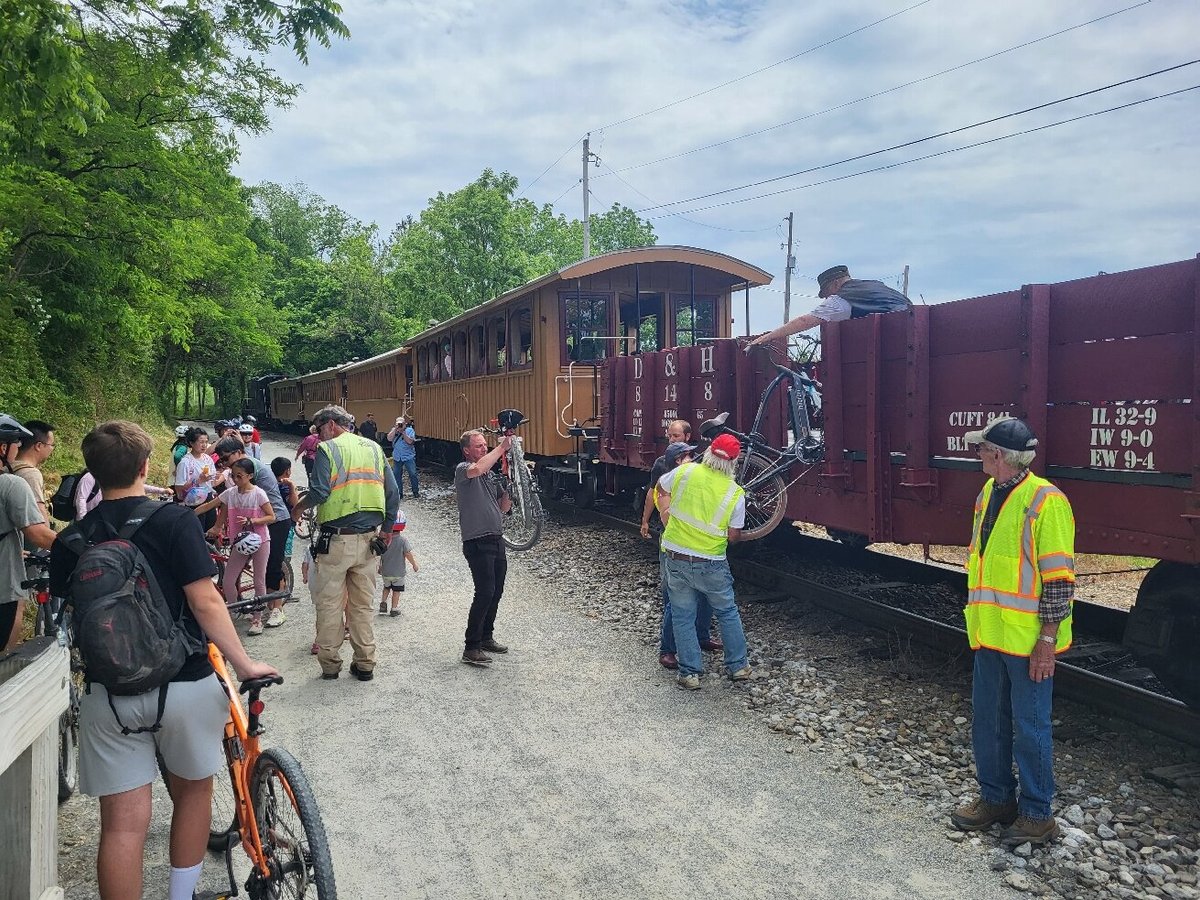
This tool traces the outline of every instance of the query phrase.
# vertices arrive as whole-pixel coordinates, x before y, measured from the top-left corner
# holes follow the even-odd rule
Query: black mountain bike
[[[735,477],[746,493],[746,519],[741,540],[754,540],[770,534],[782,521],[787,508],[788,488],[824,460],[824,443],[821,428],[821,403],[820,386],[805,367],[795,369],[775,363],[777,373],[762,395],[749,433],[743,433],[727,425],[728,411],[701,424],[700,431],[707,440],[725,432],[736,437],[742,445],[742,453],[737,462]],[[760,431],[770,408],[771,400],[777,390],[785,392],[792,442],[788,447],[777,448],[770,445]],[[793,467],[799,466],[798,474],[791,478]]]

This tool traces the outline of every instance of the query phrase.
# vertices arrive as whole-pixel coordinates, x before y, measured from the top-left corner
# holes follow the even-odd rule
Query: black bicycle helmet
[[[8,414],[0,413],[0,444],[8,444],[20,442],[24,438],[32,437],[33,433],[27,429],[16,419]]]

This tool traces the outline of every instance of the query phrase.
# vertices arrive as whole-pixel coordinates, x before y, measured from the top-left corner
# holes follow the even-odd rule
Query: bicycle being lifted
[[[501,437],[512,437],[510,450],[500,458],[501,469],[498,476],[512,501],[511,509],[503,516],[502,539],[507,547],[514,550],[529,550],[540,537],[544,515],[537,487],[532,477],[529,464],[524,457],[521,437],[515,434],[515,429],[528,421],[521,411],[513,409],[500,410],[490,427],[484,426],[478,430]]]
[[[764,391],[748,434],[742,433],[727,424],[729,413],[725,412],[701,424],[700,433],[709,440],[722,433],[732,434],[741,443],[743,451],[737,462],[735,480],[745,490],[746,518],[741,540],[753,540],[767,536],[780,524],[786,512],[788,488],[824,460],[825,445],[823,440],[820,384],[813,376],[810,363],[794,368],[772,362],[777,373]],[[772,399],[779,390],[784,391],[791,441],[789,445],[777,448],[772,446],[761,433],[766,417],[772,409]],[[792,477],[793,467],[798,467],[796,476]]]

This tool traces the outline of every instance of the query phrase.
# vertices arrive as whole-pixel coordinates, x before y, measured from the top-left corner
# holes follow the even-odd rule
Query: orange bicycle
[[[233,849],[240,843],[252,865],[244,887],[251,900],[286,897],[336,900],[336,888],[327,836],[313,792],[297,759],[279,747],[260,748],[259,738],[265,731],[260,721],[265,707],[259,695],[265,687],[283,682],[281,675],[249,680],[236,687],[222,654],[211,642],[208,647],[209,659],[229,699],[230,713],[223,741],[230,779],[214,779],[213,802],[213,823],[210,827],[209,850],[224,854],[231,888],[228,897],[238,896],[233,867]],[[291,601],[290,591],[280,591],[229,604],[230,611],[260,612],[273,600]],[[246,706],[241,703],[240,693],[248,694]]]

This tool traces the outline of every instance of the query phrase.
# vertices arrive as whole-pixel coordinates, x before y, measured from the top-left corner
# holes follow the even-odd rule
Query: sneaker
[[[280,626],[286,622],[286,615],[281,608],[275,608],[271,610],[266,622],[266,627],[275,628]]]
[[[688,674],[686,675],[679,675],[676,680],[676,683],[679,688],[687,690],[700,690],[701,686],[699,674]]]
[[[1011,825],[1017,818],[1017,803],[1015,799],[1003,804],[988,803],[980,798],[968,805],[955,810],[951,815],[952,824],[960,830],[967,831],[985,830],[997,821],[1005,826]]]
[[[724,647],[723,643],[719,640],[715,639],[704,640],[699,642],[700,647],[703,651],[714,652],[718,652],[723,651]]]
[[[490,653],[505,654],[509,650],[508,646],[500,644],[490,637],[481,643],[481,649]]]
[[[1027,842],[1034,845],[1040,845],[1052,840],[1058,836],[1058,824],[1054,817],[1043,819],[1036,819],[1023,815],[1018,815],[1012,825],[1003,830],[999,841],[1006,846],[1017,846]]]
[[[373,677],[373,670],[361,670],[356,664],[352,663],[349,668],[351,676],[362,682],[372,681]]]
[[[669,670],[675,670],[679,667],[676,653],[667,653],[665,652],[660,654],[659,658],[659,662],[661,666]]]
[[[730,674],[731,680],[735,682],[748,681],[752,676],[752,670],[750,666],[746,666]]]
[[[488,656],[479,649],[466,649],[461,658],[462,662],[472,665],[482,667],[486,667],[492,662],[492,658]]]
[[[388,606],[386,602],[380,602],[378,609],[379,613],[383,614],[388,612]]]
[[[261,635],[264,630],[263,620],[259,619],[251,622],[247,632],[247,634],[252,636]]]
[[[396,617],[400,616],[400,612],[399,608],[392,608],[389,613],[390,617]]]

